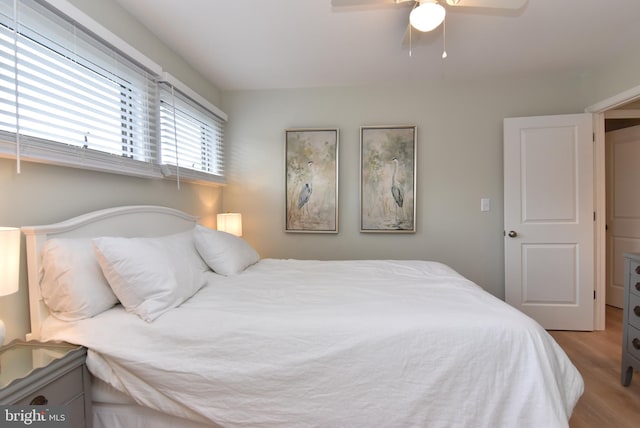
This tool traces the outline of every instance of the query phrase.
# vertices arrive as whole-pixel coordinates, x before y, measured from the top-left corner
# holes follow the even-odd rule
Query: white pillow
[[[50,239],[43,245],[40,284],[42,296],[52,315],[64,321],[73,321],[88,318],[98,314],[114,306],[118,301],[101,270],[94,253],[91,239]]]
[[[199,290],[205,283],[204,274],[208,269],[195,248],[192,229],[186,232],[154,238],[101,237],[93,240],[95,252],[101,268],[113,291],[127,311],[134,313],[149,323],[167,311],[181,304]]]
[[[238,274],[251,265],[259,261],[259,254],[243,239],[234,235],[224,232],[213,230],[197,224],[194,235],[196,247],[198,251],[208,266],[217,273],[226,276]]]

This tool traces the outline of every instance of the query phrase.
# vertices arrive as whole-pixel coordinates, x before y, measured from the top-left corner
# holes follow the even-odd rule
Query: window
[[[14,142],[19,133],[20,154],[26,158],[59,164],[141,175],[153,175],[156,156],[152,141],[157,128],[155,116],[156,96],[155,77],[82,29],[37,2],[18,2],[17,23],[13,14],[13,0],[2,0],[0,7],[0,74],[2,80],[0,104],[0,130]]]
[[[173,80],[169,75],[168,82],[160,83],[160,109],[161,163],[165,168],[165,173],[170,175],[177,174],[193,178],[197,178],[201,172],[215,176],[222,181],[224,173],[223,140],[224,118],[212,111],[215,107],[205,107],[205,101],[196,102],[184,93],[171,82]],[[181,170],[175,169],[176,164]]]
[[[69,166],[151,177],[178,176],[188,179],[223,182],[223,137],[224,113],[216,115],[216,107],[208,108],[208,102],[193,102],[200,98],[178,82],[172,85],[158,84],[161,68],[127,45],[122,51],[117,49],[102,38],[117,40],[121,49],[124,43],[65,1],[49,1],[62,6],[77,19],[78,15],[86,21],[83,26],[54,10],[46,2],[0,0],[0,155],[14,155],[31,160]],[[85,30],[85,26],[97,31],[103,38]],[[144,60],[139,62],[129,59],[138,55]]]

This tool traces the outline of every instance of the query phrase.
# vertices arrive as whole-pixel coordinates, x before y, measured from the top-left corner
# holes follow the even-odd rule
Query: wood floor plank
[[[623,387],[621,381],[622,309],[607,306],[605,331],[583,332],[561,331],[551,331],[550,333],[564,350],[581,374],[585,383],[585,392],[578,402],[570,420],[570,428],[599,428],[603,427],[632,428],[640,426],[640,373],[635,372],[630,386]]]

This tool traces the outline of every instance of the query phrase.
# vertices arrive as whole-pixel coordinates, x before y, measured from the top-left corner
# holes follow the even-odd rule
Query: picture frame
[[[285,130],[285,231],[296,233],[338,233],[338,174],[339,152],[339,130],[335,128],[294,128]]]
[[[414,124],[404,126],[361,126],[360,131],[360,232],[385,233],[415,233],[416,203],[417,128]]]

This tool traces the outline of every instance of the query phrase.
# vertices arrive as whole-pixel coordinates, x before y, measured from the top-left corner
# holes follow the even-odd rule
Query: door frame
[[[586,107],[585,112],[594,114],[594,141],[595,145],[594,160],[594,173],[595,181],[594,185],[595,211],[596,218],[595,225],[595,249],[594,274],[596,298],[594,302],[594,330],[605,330],[606,280],[606,200],[605,125],[605,118],[624,118],[625,112],[618,111],[614,113],[609,111],[626,104],[640,99],[640,85]],[[631,114],[638,110],[630,110]]]
[[[609,244],[613,242],[615,236],[612,236],[616,230],[615,226],[613,227],[605,227],[606,243],[605,280],[605,288],[606,292],[605,301],[605,305],[610,305],[613,303],[615,307],[622,308],[623,304],[624,290],[623,283],[614,284],[615,274],[615,265],[619,268],[624,265],[623,261],[622,254],[618,253],[618,258],[616,262],[614,256],[614,249],[609,247]],[[613,160],[618,158],[613,156],[614,150],[612,139],[617,138],[609,134],[627,133],[629,129],[636,129],[633,135],[636,137],[635,142],[640,145],[640,121],[632,128],[616,129],[615,131],[605,132],[605,149],[606,155],[610,159],[606,162],[605,173],[607,178],[606,189],[606,204],[607,226],[612,226],[615,216],[615,211],[613,207],[614,201],[613,195],[608,192],[615,192],[616,188],[614,177],[617,166],[616,167]],[[632,119],[637,122],[640,118],[640,109],[625,109],[621,110],[612,110],[604,112],[605,128],[606,129],[608,119]],[[625,137],[623,142],[628,143],[628,137]],[[616,286],[614,292],[609,286]],[[622,275],[617,280],[623,280]]]

